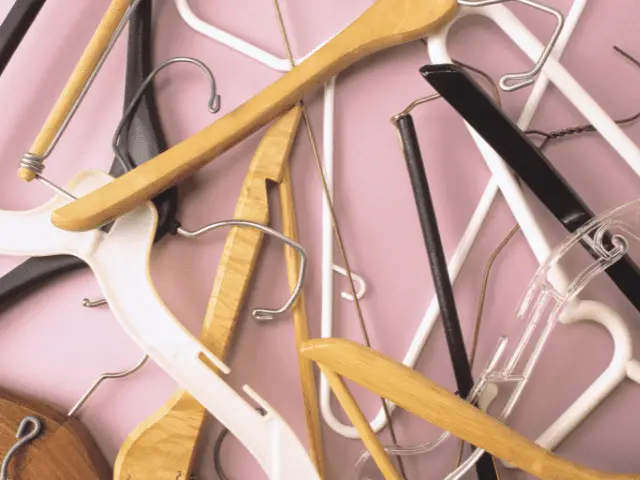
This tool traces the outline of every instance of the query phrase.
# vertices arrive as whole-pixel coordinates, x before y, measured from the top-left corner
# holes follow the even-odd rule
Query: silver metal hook
[[[117,373],[106,373],[99,377],[94,383],[82,396],[79,400],[72,408],[67,415],[67,419],[73,417],[77,412],[87,401],[90,398],[100,385],[100,384],[106,380],[115,379],[119,379],[127,377],[135,373],[143,367],[149,358],[146,354],[136,365],[124,371]]]
[[[351,301],[355,301],[356,297],[360,301],[366,293],[367,289],[367,285],[365,281],[361,276],[351,272],[351,276],[353,280],[357,285],[356,296],[355,298],[351,293],[345,291],[341,292],[341,297],[346,300]],[[333,268],[334,272],[345,277],[345,279],[348,275],[346,269],[338,265],[333,264]]]
[[[102,299],[94,301],[93,301],[88,298],[84,298],[82,301],[82,306],[86,307],[87,308],[94,308],[107,305],[107,303],[106,299]]]
[[[31,442],[40,435],[42,428],[42,423],[40,419],[34,416],[26,416],[20,423],[16,435],[17,441],[8,451],[2,463],[0,470],[0,480],[8,480],[8,471],[11,460],[23,446]]]
[[[133,0],[121,20],[110,39],[108,44],[92,72],[88,78],[77,99],[64,119],[58,131],[52,141],[43,155],[39,156],[29,152],[24,153],[20,163],[20,167],[28,169],[38,175],[44,171],[44,160],[49,157],[56,146],[85,97],[90,88],[113,48],[118,39],[141,0]]]
[[[119,147],[119,143],[123,128],[127,123],[134,112],[146,90],[160,72],[167,67],[176,63],[190,63],[198,67],[205,73],[209,80],[210,88],[210,96],[208,104],[208,110],[214,114],[220,110],[221,104],[221,100],[218,94],[214,75],[208,67],[200,60],[190,57],[173,57],[162,62],[148,75],[138,90],[129,104],[115,131],[112,142],[112,148],[114,153],[121,164],[125,172],[134,169],[135,165],[125,159]]]
[[[210,224],[195,231],[188,231],[181,227],[176,232],[183,237],[192,238],[197,237],[216,229],[224,227],[245,227],[257,229],[264,233],[274,237],[298,251],[301,259],[298,281],[290,297],[282,308],[275,310],[263,308],[257,308],[252,311],[253,318],[258,321],[268,321],[290,310],[297,300],[302,290],[306,269],[307,259],[306,252],[302,246],[274,229],[258,223],[241,220],[230,220]]]
[[[530,85],[534,82],[535,76],[539,74],[554,48],[557,42],[564,25],[565,19],[563,14],[558,10],[533,0],[458,0],[458,4],[471,7],[479,7],[502,3],[509,1],[515,1],[531,7],[554,16],[557,20],[557,25],[551,38],[543,50],[540,57],[532,69],[523,73],[509,74],[502,77],[499,83],[503,91],[510,92],[515,91]]]

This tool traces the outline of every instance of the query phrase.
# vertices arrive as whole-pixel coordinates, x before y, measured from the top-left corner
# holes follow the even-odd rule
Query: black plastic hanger
[[[86,264],[77,258],[70,256],[53,256],[29,259],[0,278],[0,311],[9,307],[31,292],[51,280],[63,274],[84,268]],[[128,127],[123,130],[122,144],[127,146],[128,154],[137,166],[166,150],[167,146],[162,130],[152,87],[148,87],[138,104],[138,108]],[[126,88],[125,93],[125,106],[129,104],[145,79],[152,72],[152,0],[147,0],[140,3],[130,19],[129,29]],[[158,211],[159,219],[156,241],[168,233],[175,233],[178,225],[175,219],[177,211],[178,200],[177,189],[173,188],[164,192],[153,200]],[[122,165],[115,159],[109,173],[114,176],[123,175]],[[38,3],[32,1],[18,3]]]
[[[593,213],[544,155],[515,124],[511,121],[490,96],[486,94],[468,74],[458,66],[453,64],[426,65],[419,71],[430,84],[477,132],[505,161],[558,220],[572,233],[594,217]],[[640,269],[626,256],[609,268],[607,273],[628,300],[640,311]]]
[[[8,14],[0,26],[0,75],[3,73],[10,60],[37,16],[44,4],[46,0],[16,0]]]
[[[448,269],[437,220],[412,115],[404,113],[394,119],[400,135],[408,171],[412,186],[419,218],[421,225],[435,289],[440,308],[442,321],[459,394],[463,398],[467,397],[474,385],[469,358],[467,354]],[[479,480],[498,480],[493,459],[488,453],[481,457],[476,466]]]

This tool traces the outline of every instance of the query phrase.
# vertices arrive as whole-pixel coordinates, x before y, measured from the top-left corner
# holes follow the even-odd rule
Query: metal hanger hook
[[[77,412],[88,400],[95,392],[103,381],[114,379],[121,379],[132,375],[141,369],[146,363],[149,357],[146,354],[136,365],[126,370],[116,373],[106,373],[100,376],[86,392],[82,396],[76,404],[71,409],[67,415],[67,419],[73,417]],[[0,480],[4,480],[1,477]]]
[[[190,57],[173,57],[162,62],[148,75],[138,90],[129,104],[115,131],[112,142],[112,149],[125,171],[132,170],[136,166],[126,160],[119,147],[120,138],[125,125],[129,122],[139,103],[146,90],[160,72],[167,67],[176,63],[190,63],[200,68],[208,78],[210,87],[210,96],[208,104],[208,110],[214,114],[220,110],[221,104],[221,100],[217,92],[215,77],[209,68],[200,60]]]
[[[557,25],[551,38],[543,50],[538,60],[532,69],[524,73],[508,74],[502,77],[499,82],[501,89],[507,92],[512,92],[533,84],[536,75],[538,75],[544,66],[557,42],[565,22],[564,14],[556,9],[533,0],[458,0],[458,4],[471,7],[479,7],[514,1],[521,3],[543,12],[554,16],[557,20]]]
[[[268,321],[291,310],[298,298],[302,290],[307,266],[307,257],[305,249],[299,244],[274,229],[258,223],[241,220],[229,220],[227,221],[217,222],[203,227],[196,231],[188,231],[181,227],[177,231],[178,234],[187,238],[194,238],[219,228],[228,227],[246,227],[256,229],[281,241],[296,250],[300,256],[300,269],[297,283],[285,305],[279,309],[275,309],[257,308],[252,311],[253,318],[258,321]]]
[[[20,423],[16,435],[17,441],[8,451],[2,463],[0,470],[0,480],[8,480],[8,473],[9,465],[11,460],[23,446],[31,442],[40,435],[42,428],[42,423],[40,419],[34,416],[26,416]]]

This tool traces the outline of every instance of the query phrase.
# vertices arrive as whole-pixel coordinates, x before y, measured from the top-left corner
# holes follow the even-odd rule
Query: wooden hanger
[[[28,416],[36,416],[42,423],[42,431],[35,439],[18,450],[9,463],[9,478],[23,480],[111,480],[111,469],[85,426],[75,417],[70,418],[48,405],[38,400],[23,397],[0,388],[0,450],[3,456],[16,442],[16,431],[22,420]]]
[[[382,458],[384,451],[366,421],[357,421],[362,414],[349,391],[339,376],[346,378],[395,403],[402,408],[509,463],[518,468],[544,480],[640,480],[640,474],[617,474],[597,471],[569,461],[546,450],[428,379],[419,373],[365,346],[343,339],[325,339],[307,341],[301,349],[302,355],[316,362],[328,377],[334,391],[350,419],[359,428],[363,438],[373,444],[373,450],[367,445],[386,479],[399,479],[397,472],[389,470],[389,465]]]
[[[196,445],[208,411],[184,390],[179,390],[162,408],[142,423],[125,440],[116,459],[114,478],[120,480],[131,478],[153,478],[159,480],[174,480],[180,472],[191,473]],[[209,305],[204,319],[201,342],[223,361],[227,356],[238,317],[253,274],[264,235],[257,230],[233,227],[228,235],[218,268]],[[296,237],[295,213],[287,164],[301,117],[301,108],[296,106],[272,125],[259,144],[242,187],[234,218],[267,225],[269,219],[268,182],[278,183],[283,214],[284,234],[292,238]],[[310,437],[311,456],[319,471],[322,471],[323,459],[321,431],[312,363],[300,356],[303,391]],[[305,307],[300,297],[294,308],[294,327],[299,345],[308,338]],[[299,256],[288,248],[286,258],[290,284],[295,287],[299,272]]]
[[[107,186],[55,212],[52,217],[54,224],[60,228],[75,231],[94,229],[137,207],[154,196],[191,175],[215,158],[291,108],[306,94],[318,87],[330,78],[362,58],[391,47],[422,38],[452,18],[457,10],[457,0],[379,0],[359,18],[305,61],[238,108],[196,134]]]

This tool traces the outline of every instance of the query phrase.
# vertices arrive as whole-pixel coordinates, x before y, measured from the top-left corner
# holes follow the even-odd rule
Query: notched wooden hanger
[[[471,444],[476,446],[543,480],[640,480],[640,474],[619,474],[597,471],[569,461],[546,450],[428,379],[419,373],[365,346],[343,339],[324,339],[307,341],[300,351],[304,356],[315,361],[327,376],[333,390],[350,419],[359,430],[366,445],[387,480],[400,479],[372,430],[340,376],[346,378],[395,403],[407,411]]]

